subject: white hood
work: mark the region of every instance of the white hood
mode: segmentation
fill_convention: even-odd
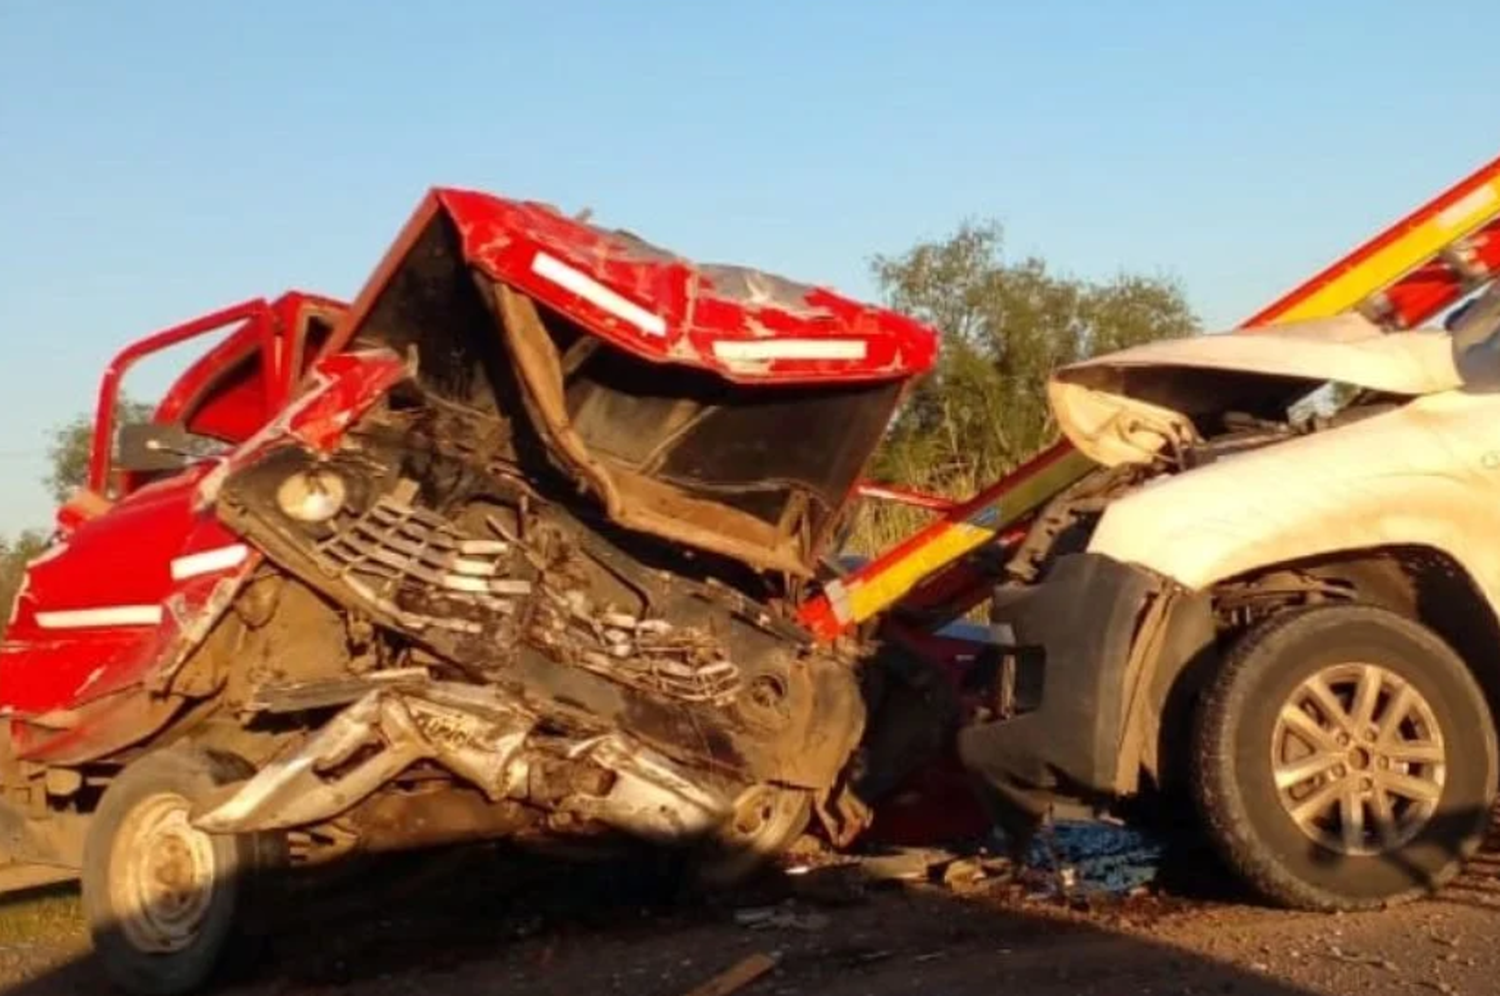
[[[1048,383],[1049,400],[1063,432],[1076,448],[1103,465],[1148,461],[1171,439],[1185,444],[1197,437],[1190,416],[1218,411],[1272,408],[1321,383],[1335,381],[1398,395],[1419,396],[1451,390],[1463,383],[1454,362],[1451,337],[1441,329],[1389,333],[1355,313],[1334,318],[1159,342],[1128,349],[1058,369]]]

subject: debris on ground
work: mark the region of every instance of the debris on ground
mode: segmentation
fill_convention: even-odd
[[[826,914],[799,912],[792,903],[785,903],[779,906],[750,908],[735,911],[735,922],[741,926],[757,930],[775,929],[814,932],[825,929],[831,921]]]
[[[1163,851],[1162,845],[1142,832],[1115,824],[1078,821],[1060,821],[1052,824],[1042,836],[1046,838],[1033,844],[1029,862],[1033,867],[1049,869],[1055,874],[1052,888],[1065,897],[1076,889],[1084,893],[1099,893],[1124,896],[1151,884],[1157,876]]]
[[[1337,944],[1330,944],[1326,952],[1328,958],[1345,963],[1376,967],[1389,971],[1398,971],[1398,966],[1391,959],[1352,951],[1346,951]]]
[[[846,907],[861,904],[868,899],[868,890],[871,880],[865,877],[863,867],[855,861],[840,865],[829,865],[814,869],[801,869],[787,873],[783,883],[794,898],[822,907],[831,908]]]
[[[940,880],[943,885],[955,891],[968,891],[982,886],[989,873],[982,863],[974,859],[957,859],[942,866]]]
[[[752,983],[776,967],[778,963],[776,958],[763,952],[757,952],[743,959],[728,969],[685,993],[684,996],[728,996]]]
[[[995,856],[1007,852],[1002,840],[987,841],[983,846],[942,848],[892,848],[858,858],[857,875],[869,883],[931,883],[957,893],[973,892],[1004,884],[1018,887],[1027,898],[1088,901],[1100,897],[1124,897],[1140,895],[1156,878],[1163,847],[1140,832],[1109,823],[1059,822],[1050,827],[1033,846],[1026,866],[1018,869],[1008,858]],[[830,868],[808,870],[795,888],[805,895],[828,882]],[[851,872],[849,866],[838,866],[838,871]]]
[[[891,848],[872,854],[860,856],[859,869],[861,875],[871,882],[914,882],[929,881],[933,868],[959,858],[955,852],[934,848]]]

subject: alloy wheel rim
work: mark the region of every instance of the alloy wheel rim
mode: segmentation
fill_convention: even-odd
[[[1277,794],[1285,813],[1304,834],[1323,847],[1342,855],[1365,856],[1391,852],[1410,842],[1431,819],[1441,798],[1447,772],[1444,735],[1430,703],[1415,686],[1384,666],[1353,661],[1323,668],[1299,684],[1281,705],[1272,736],[1272,768]]]

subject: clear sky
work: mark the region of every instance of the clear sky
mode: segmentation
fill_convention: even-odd
[[[468,185],[581,209],[694,257],[749,263],[868,295],[867,260],[981,215],[1003,221],[1012,253],[1043,253],[1059,270],[1101,278],[1123,269],[1177,276],[1207,324],[1228,325],[1500,151],[1491,47],[1500,19],[1494,0],[1452,0],[1436,6],[1389,0],[1167,0],[1039,2],[960,0],[474,2],[0,0],[0,453],[0,532],[49,523],[50,507],[39,486],[47,428],[88,406],[104,363],[118,346],[155,328],[289,285],[351,296],[429,184]]]

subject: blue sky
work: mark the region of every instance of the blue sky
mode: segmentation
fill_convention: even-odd
[[[1451,0],[1433,14],[1414,3],[1271,0],[1242,4],[1153,0],[1043,4],[995,0],[832,0],[795,2],[291,2],[223,3],[0,0],[0,399],[0,532],[49,522],[50,506],[39,486],[47,428],[88,406],[106,359],[132,337],[241,299],[294,286],[351,296],[429,184],[468,185],[582,209],[695,257],[751,263],[866,296],[868,258],[947,231],[967,216],[1003,221],[1013,254],[1041,253],[1062,271],[1102,278],[1124,269],[1176,276],[1208,324],[1228,325],[1500,151],[1485,39],[1495,37],[1500,7],[1477,0]]]

